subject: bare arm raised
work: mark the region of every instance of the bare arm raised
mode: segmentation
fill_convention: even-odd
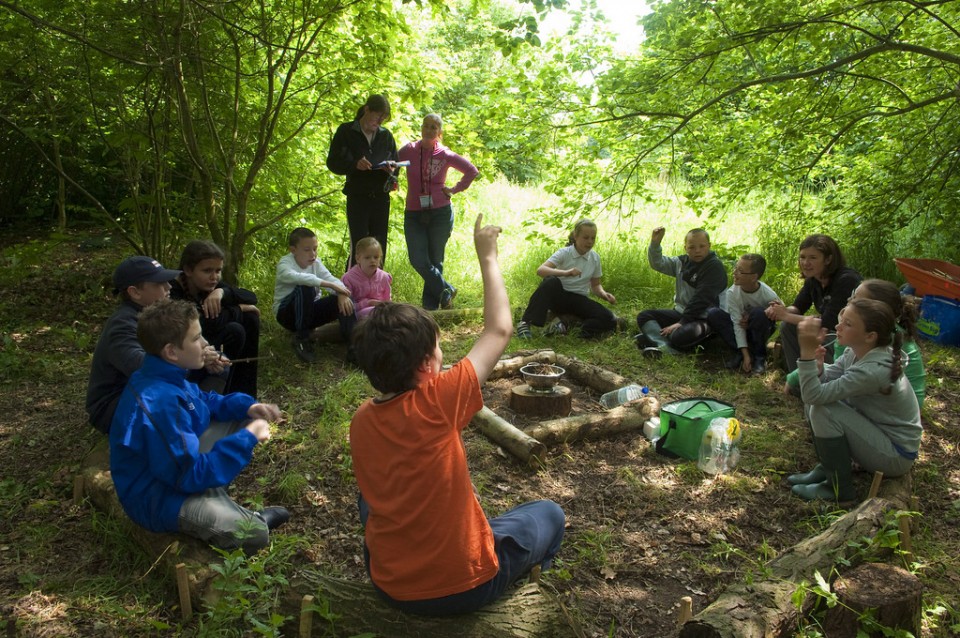
[[[473,366],[481,384],[486,380],[508,344],[512,334],[512,321],[510,305],[501,270],[497,259],[498,253],[497,243],[501,228],[497,226],[482,226],[482,213],[476,219],[474,234],[474,239],[483,281],[484,309],[484,327],[480,336],[467,355]]]

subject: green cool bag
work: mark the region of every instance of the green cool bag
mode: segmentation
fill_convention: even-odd
[[[698,458],[701,440],[712,419],[719,417],[729,418],[735,415],[734,405],[716,399],[705,397],[695,397],[667,403],[661,406],[660,415],[660,436],[656,444],[656,451],[667,456],[694,460]]]

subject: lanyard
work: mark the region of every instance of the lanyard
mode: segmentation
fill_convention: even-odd
[[[430,178],[429,174],[430,158],[429,154],[424,162],[423,143],[421,140],[420,149],[420,168],[421,194],[426,195],[430,194],[429,188]]]

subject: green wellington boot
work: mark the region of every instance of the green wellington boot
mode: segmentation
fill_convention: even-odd
[[[847,503],[856,501],[856,493],[853,486],[851,461],[848,445],[845,436],[830,438],[822,438],[816,437],[814,441],[822,467],[827,478],[819,483],[794,485],[791,492],[806,500],[818,500],[835,501],[839,503]]]
[[[819,483],[824,481],[827,479],[827,475],[822,465],[818,463],[813,469],[807,472],[788,475],[787,480],[790,485],[806,485]]]

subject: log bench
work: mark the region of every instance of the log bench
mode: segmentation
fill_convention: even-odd
[[[293,567],[288,591],[280,597],[278,613],[300,619],[300,637],[326,635],[327,624],[318,622],[314,632],[311,615],[301,613],[305,600],[324,600],[330,603],[330,611],[338,615],[337,628],[350,633],[371,632],[381,636],[503,638],[565,638],[583,634],[555,595],[546,587],[535,583],[519,586],[494,604],[480,611],[460,616],[437,618],[413,616],[399,612],[382,603],[369,582],[359,582],[328,576],[311,563]],[[182,535],[150,533],[130,521],[119,503],[109,469],[109,448],[105,438],[84,459],[74,487],[75,500],[88,498],[94,506],[123,522],[129,534],[149,556],[152,563],[174,582],[179,578],[184,581],[185,591],[181,591],[181,609],[212,607],[219,595],[215,587],[216,572],[210,567],[222,560],[206,543]]]
[[[791,599],[801,583],[815,584],[815,571],[828,580],[834,566],[842,560],[852,568],[862,561],[862,556],[853,546],[864,538],[872,538],[887,524],[888,511],[913,510],[911,474],[895,479],[875,480],[868,498],[839,518],[826,530],[800,542],[766,563],[763,579],[732,584],[701,612],[681,625],[679,633],[680,638],[768,638],[793,636],[800,616]],[[899,525],[903,535],[908,534],[908,527],[902,517]],[[804,605],[805,613],[812,606],[808,603]],[[902,538],[908,546],[909,538]]]

